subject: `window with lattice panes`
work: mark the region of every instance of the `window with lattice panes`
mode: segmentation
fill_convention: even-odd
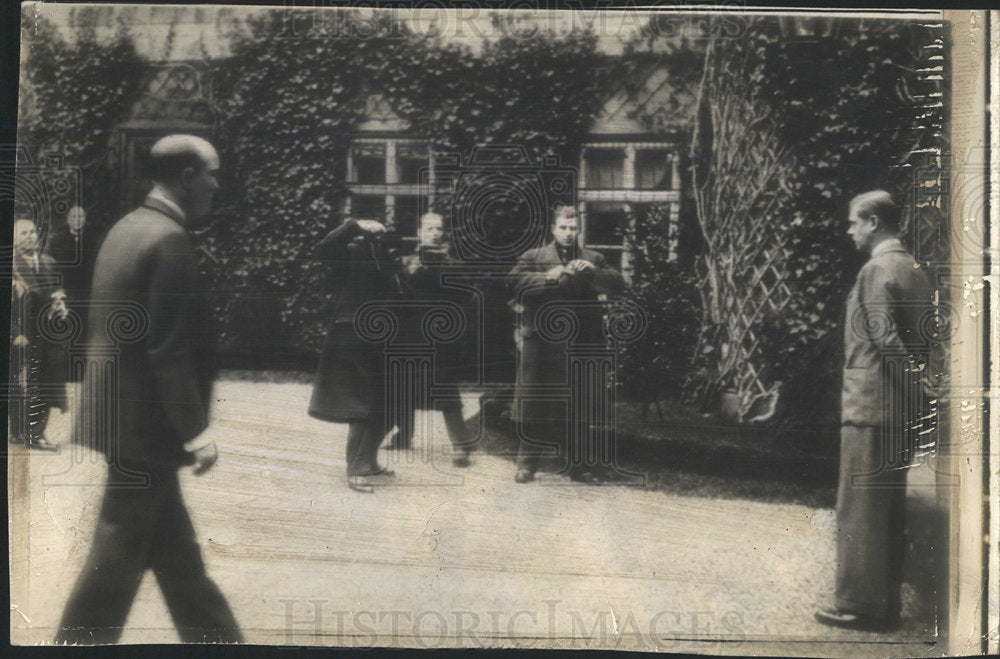
[[[402,143],[397,146],[396,153],[397,179],[400,184],[419,184],[427,181],[428,177],[430,157],[430,152],[427,144],[412,144]]]
[[[623,149],[611,149],[589,148],[586,152],[585,183],[587,188],[596,189],[611,189],[622,188],[624,184],[624,173],[625,155]]]
[[[420,216],[428,210],[428,202],[426,196],[414,195],[400,195],[395,197],[393,214],[395,230],[401,235],[415,240],[418,232],[418,221]]]
[[[628,217],[626,204],[619,202],[592,202],[587,204],[585,218],[585,242],[588,247],[609,248],[622,248]]]
[[[384,223],[408,241],[416,241],[418,216],[428,209],[427,182],[431,165],[429,144],[397,137],[360,137],[350,146],[348,192],[344,207],[349,216],[358,219],[374,219]]]
[[[351,146],[351,163],[350,182],[365,185],[381,185],[386,183],[386,146],[382,143],[360,143]]]
[[[660,150],[638,150],[635,157],[635,188],[641,190],[658,190],[663,191],[671,189],[672,181],[671,157],[669,152]]]

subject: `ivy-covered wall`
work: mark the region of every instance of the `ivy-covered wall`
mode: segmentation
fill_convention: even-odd
[[[221,219],[205,239],[214,259],[216,306],[225,349],[260,354],[310,355],[319,352],[330,304],[323,269],[310,257],[317,240],[341,222],[340,209],[346,183],[346,150],[364,113],[366,99],[377,94],[411,126],[407,133],[429,141],[436,152],[451,152],[466,160],[477,145],[521,145],[535,162],[544,155],[557,155],[565,166],[576,167],[578,150],[605,98],[612,63],[596,51],[594,34],[585,33],[535,40],[505,38],[486,43],[476,56],[465,47],[409,34],[404,27],[388,20],[351,27],[352,14],[333,14],[323,33],[288,36],[286,13],[276,12],[251,20],[249,32],[232,43],[233,56],[215,66],[215,87],[222,119],[218,134],[226,173],[216,213]],[[523,197],[513,188],[496,190],[477,220],[495,244],[509,244],[525,232],[530,214]],[[450,218],[468,214],[468,209],[453,208],[454,196],[441,195],[435,208]],[[488,290],[490,312],[506,309],[503,287]],[[463,183],[475,188],[474,176]],[[566,202],[575,191],[565,189]]]
[[[943,266],[947,246],[938,240],[928,252],[927,236],[940,237],[945,218],[924,215],[916,183],[921,169],[934,168],[945,148],[942,70],[944,34],[939,24],[901,21],[840,19],[818,23],[804,22],[792,33],[776,19],[759,19],[750,24],[747,38],[718,42],[718,61],[745,61],[744,74],[775,123],[774,149],[783,149],[779,181],[756,201],[739,197],[740,186],[712,185],[710,192],[742,205],[744,216],[760,215],[765,231],[784,243],[783,266],[790,299],[779,313],[761,313],[752,325],[759,342],[753,360],[767,382],[784,382],[777,419],[799,423],[838,422],[844,302],[864,259],[846,235],[847,204],[853,196],[872,189],[888,189],[904,212],[902,240],[921,260],[930,262],[932,281]],[[719,344],[732,338],[716,341],[715,351],[697,352],[692,390],[707,392],[706,382],[727,385],[718,368],[721,358]],[[705,168],[725,172],[723,157],[734,148],[718,134],[694,141],[694,155]],[[704,317],[702,333],[717,331],[710,319]],[[703,115],[701,123],[713,128],[712,117]],[[767,154],[752,153],[763,167]],[[708,286],[701,288],[705,300],[713,293]],[[712,406],[711,396],[698,402]]]
[[[149,64],[137,53],[130,30],[120,25],[112,41],[98,40],[94,22],[83,12],[75,41],[69,42],[61,38],[54,26],[43,18],[22,19],[22,72],[19,94],[18,145],[25,147],[35,166],[44,170],[46,157],[56,155],[63,159],[66,167],[76,169],[82,186],[69,192],[87,212],[87,222],[99,231],[113,223],[119,212],[120,163],[112,149],[114,129],[128,118],[132,105],[142,90]],[[30,206],[36,201],[27,195],[14,201],[18,211],[32,213]],[[64,220],[65,209],[60,217],[32,218],[39,223],[50,221],[54,224]],[[57,215],[53,207],[44,211]]]
[[[322,340],[330,306],[328,273],[311,258],[312,245],[338,223],[346,186],[346,152],[369,98],[376,94],[437,150],[467,156],[476,145],[520,144],[534,159],[551,154],[573,167],[593,121],[614,85],[629,85],[651,66],[663,66],[685,95],[696,95],[705,62],[704,43],[658,44],[654,33],[613,58],[599,52],[595,35],[583,31],[529,39],[500,36],[475,54],[460,44],[415,35],[388,20],[351,27],[351,13],[327,12],[324,32],[287,31],[287,12],[256,15],[233,39],[229,58],[204,61],[217,119],[212,131],[223,161],[223,183],[210,229],[200,234],[222,348],[242,368],[294,366],[309,368]],[[911,209],[912,173],[920,158],[941,148],[942,109],[923,102],[928,78],[918,73],[942,29],[898,21],[844,21],[833,23],[833,33],[789,35],[777,21],[761,21],[740,39],[719,43],[735,56],[753,58],[754,84],[780,124],[779,141],[790,151],[788,186],[769,220],[787,233],[787,264],[793,300],[782,315],[761,317],[762,354],[772,378],[786,381],[787,418],[802,410],[836,413],[842,301],[860,263],[844,233],[844,202],[860,191],[884,185]],[[107,149],[114,131],[126,118],[150,72],[124,26],[115,40],[101,43],[84,26],[73,43],[64,42],[44,21],[32,21],[24,38],[31,51],[22,91],[22,141],[34,154],[59,150],[84,171],[84,205],[95,222],[110,222],[119,214],[118,164]],[[665,261],[668,213],[657,207],[630,232],[634,248],[632,298],[650,312],[650,328],[644,340],[627,348],[618,377],[626,393],[641,399],[658,392],[693,393],[709,378],[713,353],[694,350],[707,329],[701,313],[704,291],[692,268],[696,255],[706,256],[690,201],[690,173],[686,171],[682,223],[688,250],[675,265]],[[515,189],[476,210],[492,241],[505,245],[525,231],[530,212]],[[678,134],[669,109],[643,108],[650,133]],[[510,323],[500,285],[486,291],[493,324]],[[710,165],[716,152],[696,134],[686,165]],[[437,208],[451,218],[472,212],[444,196]],[[505,360],[513,346],[498,346]]]

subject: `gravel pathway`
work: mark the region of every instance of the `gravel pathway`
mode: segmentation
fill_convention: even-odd
[[[211,434],[221,448],[218,465],[202,478],[183,471],[182,485],[209,572],[229,599],[249,642],[303,645],[449,647],[591,647],[740,654],[843,656],[850,657],[935,656],[941,653],[923,584],[905,584],[904,629],[884,635],[832,630],[812,622],[812,611],[827,602],[834,574],[833,510],[797,505],[675,495],[633,487],[578,486],[557,475],[542,474],[534,484],[515,485],[511,461],[477,451],[469,469],[453,468],[440,415],[419,412],[415,450],[381,455],[398,472],[393,484],[366,495],[346,488],[343,457],[346,427],[307,418],[308,384],[218,382]],[[54,456],[15,450],[10,453],[12,642],[46,644],[85,557],[99,505],[104,466],[93,454],[67,450]],[[121,642],[177,642],[177,636],[151,573],[145,576]],[[66,443],[67,418],[56,414],[51,425],[51,440]],[[914,488],[911,502],[927,501],[929,488]],[[467,416],[476,413],[477,400],[466,400]]]

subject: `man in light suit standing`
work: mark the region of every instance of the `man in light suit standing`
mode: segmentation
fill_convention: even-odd
[[[903,556],[906,471],[912,449],[907,439],[907,428],[919,413],[920,388],[914,360],[927,354],[928,338],[922,330],[933,311],[927,278],[897,238],[901,213],[888,192],[877,190],[855,196],[850,205],[848,233],[860,251],[869,255],[848,297],[845,326],[845,359],[842,405],[841,453],[836,514],[837,526],[837,570],[834,608],[816,612],[816,620],[829,626],[876,631],[893,629],[899,625],[901,570]]]
[[[198,439],[206,427],[214,372],[207,310],[188,233],[208,212],[217,189],[218,155],[209,142],[190,135],[172,135],[159,140],[150,151],[154,186],[142,206],[115,223],[102,245],[95,266],[88,331],[88,370],[73,440],[104,452],[110,467],[98,525],[87,562],[66,605],[56,643],[114,643],[119,637],[142,576],[147,568],[152,568],[183,642],[238,642],[243,639],[225,598],[208,577],[181,494],[177,471],[183,465],[194,465],[196,475],[211,469],[217,455],[214,443]],[[109,348],[117,350],[117,383],[100,360]]]

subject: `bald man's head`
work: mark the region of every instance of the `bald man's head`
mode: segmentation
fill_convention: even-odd
[[[152,146],[150,153],[150,168],[151,178],[157,183],[172,183],[178,180],[188,167],[196,172],[201,168],[217,169],[219,165],[218,153],[209,142],[197,136],[177,134],[163,137]]]
[[[170,135],[159,140],[153,145],[150,154],[151,175],[155,183],[168,191],[182,207],[188,221],[195,221],[208,213],[215,193],[219,186],[216,177],[219,167],[219,157],[213,146],[202,138],[190,135]]]

